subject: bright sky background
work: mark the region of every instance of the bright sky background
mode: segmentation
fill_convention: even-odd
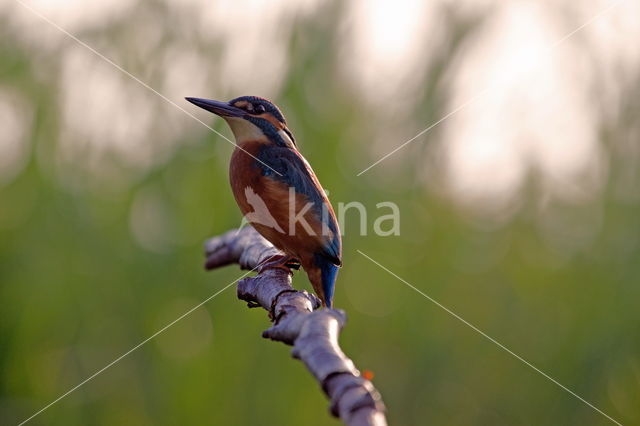
[[[453,1],[449,0],[392,2],[359,0],[350,2],[339,27],[343,33],[341,70],[362,98],[365,109],[386,98],[387,114],[374,122],[379,139],[363,147],[372,162],[433,123],[426,121],[420,129],[411,121],[420,100],[419,83],[433,56],[449,36],[444,17],[453,7],[462,16],[482,13],[486,18],[473,37],[464,43],[447,75],[448,103],[441,108],[444,114],[482,94],[438,128],[438,147],[443,151],[449,192],[463,204],[476,205],[484,203],[501,208],[517,202],[517,195],[531,169],[540,175],[550,196],[581,198],[597,193],[607,175],[607,164],[600,151],[599,132],[606,113],[614,115],[625,84],[640,68],[640,2],[623,0],[574,36],[557,46],[557,41],[612,5],[613,1]],[[138,6],[134,0],[97,0],[88,7],[85,1],[32,0],[27,3],[75,35],[94,30],[127,13],[140,13],[140,28],[125,39],[137,56],[122,58],[117,49],[118,38],[95,41],[92,46],[122,65],[141,67],[137,61],[149,61],[149,74],[138,76],[178,103],[185,94],[222,93],[221,97],[249,93],[278,96],[290,60],[286,44],[295,17],[314,13],[323,1],[195,0],[167,3],[175,15],[175,29],[158,26],[152,13]],[[5,0],[0,9],[11,9],[15,35],[45,61],[62,61],[59,76],[42,75],[42,79],[58,78],[62,111],[61,142],[55,154],[61,170],[81,159],[95,173],[109,173],[107,157],[117,155],[141,172],[171,154],[178,136],[193,126],[191,120],[43,22],[16,3]],[[0,142],[0,185],[19,173],[30,151],[28,144],[32,113],[25,101],[9,87],[0,87],[0,121],[4,129]],[[422,152],[417,145],[426,143],[423,136],[375,168],[385,173],[403,167],[403,160]],[[223,39],[220,62],[210,65],[192,40],[193,32],[203,39]],[[171,37],[160,58],[150,56],[168,33]],[[159,136],[151,141],[147,136],[153,128]],[[260,75],[256,79],[255,64],[260,62]],[[87,96],[101,101],[87,105]]]

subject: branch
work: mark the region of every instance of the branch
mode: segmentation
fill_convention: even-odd
[[[361,376],[354,364],[341,350],[338,343],[338,335],[347,320],[344,311],[333,309],[317,309],[322,305],[317,297],[304,291],[297,291],[291,285],[291,274],[282,269],[274,268],[261,271],[256,277],[243,279],[238,282],[237,293],[239,299],[246,301],[250,307],[260,306],[268,311],[273,324],[262,336],[293,346],[292,353],[293,357],[301,360],[317,380],[330,400],[330,412],[349,426],[386,425],[385,408],[380,395],[371,382]],[[254,269],[268,258],[283,254],[255,231],[251,226],[232,231],[206,241],[205,248],[207,257],[206,268],[213,269],[237,262],[243,269]]]

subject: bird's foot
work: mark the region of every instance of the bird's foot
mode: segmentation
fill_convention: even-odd
[[[258,308],[262,306],[258,303],[253,301],[248,301],[247,304],[248,308]]]
[[[288,273],[290,273],[292,269],[298,270],[300,267],[300,262],[292,256],[281,255],[277,255],[270,258],[259,266],[258,271],[260,273],[267,269],[277,268],[285,270]]]
[[[287,263],[285,264],[288,268],[296,270],[299,270],[301,266],[301,264],[299,260],[295,258],[291,257]]]

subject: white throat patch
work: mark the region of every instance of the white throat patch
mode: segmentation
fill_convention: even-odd
[[[235,137],[237,143],[245,142],[251,140],[261,140],[266,138],[264,134],[260,128],[249,121],[242,118],[236,117],[224,117],[231,129]]]

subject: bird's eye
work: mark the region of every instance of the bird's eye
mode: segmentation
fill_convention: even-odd
[[[260,114],[265,112],[266,110],[264,106],[260,104],[259,104],[255,106],[254,105],[254,109],[256,113]]]

